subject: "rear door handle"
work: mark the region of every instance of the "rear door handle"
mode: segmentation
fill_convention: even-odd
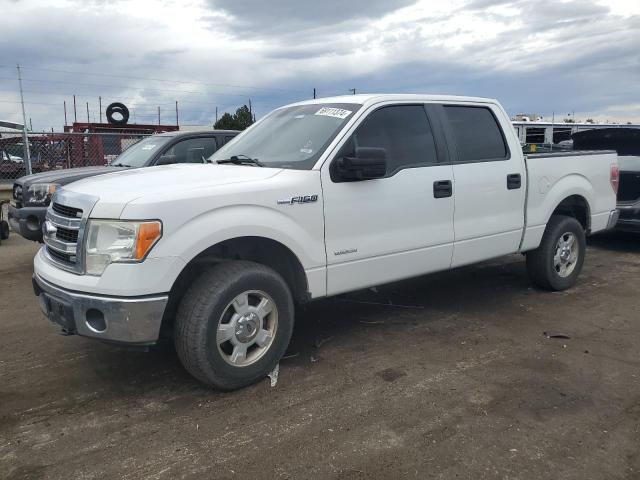
[[[508,174],[507,177],[507,187],[509,190],[522,188],[521,187],[521,176],[518,172],[518,174]]]
[[[433,192],[434,198],[444,198],[452,196],[452,180],[441,180],[433,182]]]

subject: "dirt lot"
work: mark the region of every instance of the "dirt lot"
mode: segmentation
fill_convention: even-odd
[[[311,304],[299,313],[289,358],[281,361],[278,385],[272,389],[267,381],[232,394],[205,390],[182,369],[171,349],[159,349],[146,353],[126,350],[77,337],[63,337],[40,313],[31,289],[31,260],[38,246],[14,235],[0,247],[0,478],[73,479],[329,478],[594,479],[640,478],[640,237],[617,235],[593,238],[579,286],[565,293],[543,293],[529,287],[522,257],[516,256]],[[544,338],[543,331],[557,331],[570,335],[568,340]]]

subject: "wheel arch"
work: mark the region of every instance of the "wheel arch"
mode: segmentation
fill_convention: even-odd
[[[591,225],[591,208],[587,199],[583,195],[577,194],[573,194],[566,197],[561,201],[557,205],[549,217],[550,218],[554,215],[563,215],[575,218],[579,221],[586,233],[589,232]]]
[[[308,280],[303,265],[293,251],[281,242],[263,236],[240,236],[221,241],[205,249],[193,257],[185,266],[175,280],[169,293],[169,300],[163,317],[162,331],[166,333],[171,328],[177,308],[184,293],[191,283],[207,269],[225,261],[241,260],[250,261],[264,265],[271,268],[282,276],[289,287],[296,303],[304,303],[310,299]]]

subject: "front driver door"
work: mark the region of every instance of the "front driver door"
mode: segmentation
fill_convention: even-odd
[[[454,235],[453,228],[454,202],[452,191],[447,192],[447,183],[450,187],[453,179],[452,166],[445,163],[446,150],[437,145],[430,120],[424,105],[396,105],[379,107],[368,114],[342,146],[333,160],[346,156],[353,156],[355,147],[376,147],[385,149],[387,156],[387,177],[373,180],[346,182],[331,176],[331,162],[325,162],[321,173],[325,212],[325,236],[327,255],[327,291],[329,295],[449,268],[452,256]]]

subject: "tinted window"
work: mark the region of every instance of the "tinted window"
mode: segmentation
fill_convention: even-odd
[[[358,128],[339,156],[354,156],[356,147],[376,147],[385,149],[387,158],[387,173],[390,175],[405,167],[432,165],[437,163],[437,159],[434,139],[426,113],[423,106],[407,105],[399,106],[384,107],[371,113]]]
[[[164,155],[176,156],[175,163],[202,163],[210,156],[217,151],[217,147],[215,137],[202,137],[184,140],[179,142],[169,149]]]
[[[232,140],[235,136],[225,136],[224,139],[224,144],[225,144]]]
[[[458,151],[458,160],[463,162],[484,161],[503,159],[507,157],[507,148],[500,128],[493,114],[488,108],[480,107],[446,106],[444,108],[455,137]]]

